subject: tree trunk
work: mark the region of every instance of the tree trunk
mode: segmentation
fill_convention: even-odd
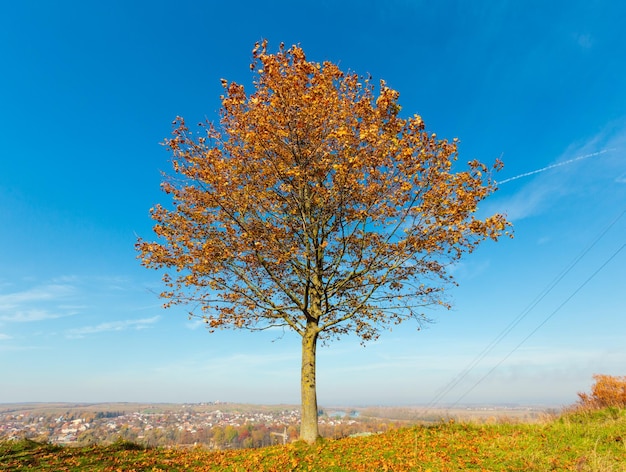
[[[319,332],[317,323],[309,322],[302,340],[301,393],[301,418],[300,439],[312,444],[319,438],[318,421],[318,409],[316,391],[316,345]]]

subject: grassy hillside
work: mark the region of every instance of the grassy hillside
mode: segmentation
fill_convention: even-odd
[[[434,471],[544,471],[557,470],[588,471],[626,471],[626,409],[606,408],[601,410],[571,413],[537,424],[515,424],[507,423],[484,425],[448,422],[428,427],[411,427],[373,436],[322,441],[312,446],[300,443],[259,449],[211,452],[205,450],[147,449],[133,443],[121,442],[112,445],[81,448],[62,447],[26,441],[0,443],[0,471],[33,470],[64,471],[92,470],[97,471],[165,471],[186,470],[209,471]]]

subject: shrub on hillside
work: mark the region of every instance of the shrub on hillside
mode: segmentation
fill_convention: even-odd
[[[595,409],[609,407],[626,408],[626,376],[614,376],[597,374],[593,376],[595,382],[592,386],[590,394],[584,393],[578,393],[579,399],[579,407]]]

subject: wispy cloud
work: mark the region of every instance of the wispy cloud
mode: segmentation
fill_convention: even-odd
[[[477,278],[488,271],[491,264],[489,260],[484,261],[462,262],[458,262],[450,266],[448,270],[449,274],[453,275],[458,280],[469,280]]]
[[[2,333],[0,333],[0,341],[4,341],[7,340],[12,339],[12,337],[6,334]]]
[[[96,277],[96,280],[99,285],[103,287],[107,290],[118,291],[125,291],[133,286],[132,280],[126,276],[114,276],[102,276]]]
[[[46,301],[58,299],[66,297],[74,292],[74,287],[67,284],[48,284],[21,291],[5,294],[0,294],[0,313],[5,311],[14,309],[21,305],[36,302]]]
[[[625,177],[622,157],[626,149],[626,123],[612,124],[583,144],[573,144],[559,157],[540,168],[530,169],[526,172],[500,180],[500,185],[505,184],[492,200],[485,202],[481,210],[489,212],[505,212],[511,221],[516,221],[542,213],[563,198],[579,190],[581,185],[589,185],[601,181],[621,183],[621,178]],[[514,193],[506,195],[513,182],[521,184]]]
[[[584,50],[588,50],[591,49],[594,43],[593,37],[589,34],[580,34],[576,36],[576,41],[580,48]]]
[[[123,320],[107,322],[92,326],[87,326],[71,329],[66,332],[66,336],[69,338],[82,338],[89,335],[112,331],[138,330],[145,329],[157,322],[161,318],[158,315],[151,318]]]
[[[128,301],[128,294],[141,289],[134,285],[129,277],[124,276],[104,275],[82,277],[74,275],[66,275],[56,277],[44,282],[33,280],[22,280],[23,285],[18,287],[17,282],[0,284],[0,323],[23,323],[50,320],[76,315],[87,311],[98,312],[105,305],[110,307],[112,302],[123,303],[125,311],[136,311],[134,300]]]
[[[75,315],[78,310],[62,305],[76,295],[76,289],[72,284],[50,283],[8,293],[0,294],[0,322],[19,323],[35,322],[60,318]]]
[[[60,318],[75,315],[76,311],[68,312],[52,312],[42,309],[30,309],[28,310],[21,310],[15,311],[9,314],[0,315],[0,321],[19,323],[26,322],[33,322]]]
[[[195,318],[194,318],[187,321],[184,326],[188,329],[193,330],[197,330],[197,329],[206,327],[207,325],[205,321],[201,319]]]
[[[600,151],[599,151],[582,155],[574,158],[559,162],[531,171],[520,174],[506,179],[499,182],[499,186],[500,185],[522,178],[547,171],[555,168],[571,164],[581,160],[586,159],[604,154],[608,152],[614,151],[616,149],[605,149]]]

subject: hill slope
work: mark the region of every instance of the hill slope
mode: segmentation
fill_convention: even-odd
[[[0,469],[7,471],[28,470],[71,471],[86,470],[109,471],[151,470],[244,471],[455,471],[463,470],[522,471],[572,470],[577,471],[626,471],[626,410],[605,409],[598,411],[568,414],[541,424],[496,424],[488,425],[444,423],[435,426],[405,428],[373,436],[322,441],[312,446],[301,443],[250,450],[222,451],[159,449],[147,449],[133,443],[119,442],[112,445],[83,448],[62,447],[26,441],[0,443]]]

